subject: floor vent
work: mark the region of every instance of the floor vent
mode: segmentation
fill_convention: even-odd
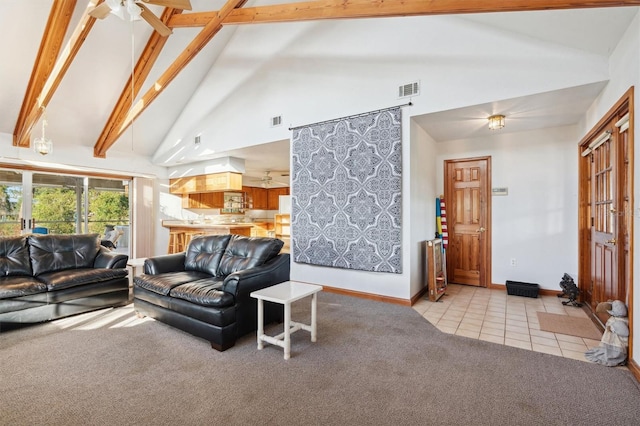
[[[399,86],[399,96],[400,98],[405,97],[415,96],[419,94],[419,82],[415,82],[411,83],[402,85]]]
[[[282,116],[276,116],[271,118],[271,127],[276,127],[281,125],[282,123]]]

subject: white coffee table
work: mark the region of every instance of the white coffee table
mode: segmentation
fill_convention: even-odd
[[[250,296],[257,299],[258,309],[257,313],[258,319],[257,341],[258,349],[263,349],[263,342],[265,342],[282,347],[284,350],[284,359],[290,359],[290,334],[301,329],[311,333],[311,341],[316,343],[317,329],[317,293],[323,289],[322,286],[291,281],[287,281],[264,289],[252,292]],[[268,336],[264,334],[264,301],[267,301],[284,305],[284,332],[276,336]],[[297,322],[291,321],[291,303],[309,296],[312,296],[311,305],[311,324],[308,325]]]

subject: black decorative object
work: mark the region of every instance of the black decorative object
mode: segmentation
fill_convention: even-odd
[[[539,290],[539,285],[535,283],[530,283],[522,282],[507,280],[506,282],[507,294],[525,297],[537,298]]]
[[[564,305],[568,305],[570,304],[577,307],[581,307],[583,304],[576,301],[578,297],[580,291],[577,286],[574,282],[572,277],[569,274],[565,273],[562,278],[560,282],[560,286],[564,292],[557,297],[567,297],[570,299],[567,301],[563,301],[562,304]]]

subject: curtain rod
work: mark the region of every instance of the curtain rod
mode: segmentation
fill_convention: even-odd
[[[377,113],[407,106],[413,106],[412,102],[409,103],[381,109],[371,111],[353,115],[343,117],[309,124],[301,125],[293,127],[289,127],[289,130],[293,130],[298,129],[303,127],[307,127],[334,122],[340,121],[341,120],[355,118],[363,116],[374,113]]]

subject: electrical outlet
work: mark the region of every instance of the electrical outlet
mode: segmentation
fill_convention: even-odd
[[[510,266],[513,267],[517,266],[517,263],[515,258],[511,258],[510,261]]]

